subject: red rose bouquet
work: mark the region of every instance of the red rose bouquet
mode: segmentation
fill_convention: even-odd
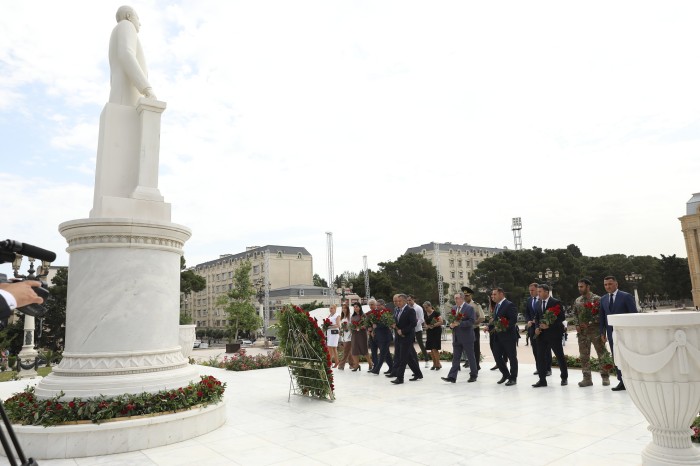
[[[579,323],[588,324],[598,324],[600,321],[600,317],[599,313],[600,309],[600,299],[596,297],[596,299],[582,303],[578,310],[578,319]]]
[[[494,326],[493,331],[497,333],[506,332],[504,331],[508,330],[509,324],[509,320],[505,317],[500,317],[494,321]]]
[[[453,309],[446,315],[448,324],[457,323],[459,323],[464,317],[463,313],[455,311],[457,309]]]
[[[560,304],[556,304],[556,305],[550,308],[546,309],[540,323],[544,323],[550,326],[555,322],[561,313],[561,308]]]
[[[371,329],[375,324],[379,323],[379,311],[377,310],[371,310],[365,314],[363,319],[365,327]]]
[[[382,309],[379,314],[379,320],[378,325],[383,325],[390,328],[396,323],[395,319],[393,315],[393,312],[387,309]]]
[[[323,332],[326,332],[328,329],[332,324],[330,320],[331,319],[325,318],[323,321],[322,326]]]
[[[341,323],[341,330],[344,332],[348,332],[349,330],[349,326],[347,321],[345,321]]]
[[[364,329],[364,323],[362,317],[361,319],[355,320],[351,320],[350,325],[351,330],[355,331],[359,331]]]

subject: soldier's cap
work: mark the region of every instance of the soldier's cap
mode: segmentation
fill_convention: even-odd
[[[472,295],[474,294],[474,292],[471,288],[464,286],[462,288],[461,286],[461,291],[464,293]]]

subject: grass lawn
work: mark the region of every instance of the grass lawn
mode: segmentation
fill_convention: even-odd
[[[0,373],[0,382],[4,382],[7,381],[12,380],[15,375],[16,375],[16,371],[11,371],[7,370]],[[48,375],[52,371],[52,367],[41,367],[37,369],[38,374],[42,377]]]

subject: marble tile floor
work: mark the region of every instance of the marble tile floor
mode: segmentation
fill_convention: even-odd
[[[367,374],[365,364],[361,372],[335,371],[337,400],[332,403],[295,396],[288,402],[289,377],[286,367],[237,373],[198,365],[201,374],[211,374],[227,383],[228,417],[226,424],[218,430],[177,444],[134,452],[97,457],[39,461],[41,466],[126,465],[286,465],[414,464],[435,465],[457,464],[490,465],[641,465],[641,451],[651,440],[646,421],[625,392],[613,392],[598,381],[594,387],[579,388],[580,371],[570,370],[570,385],[561,388],[556,368],[547,388],[532,389],[534,365],[521,363],[518,385],[510,387],[497,384],[501,373],[488,370],[488,362],[476,383],[467,383],[468,374],[463,370],[456,384],[443,382],[439,377],[447,375],[447,366],[440,371],[424,370],[423,380],[395,386],[386,377]],[[26,382],[7,382],[0,385],[0,395],[5,397],[23,388]]]

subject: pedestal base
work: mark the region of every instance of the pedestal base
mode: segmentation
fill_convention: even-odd
[[[700,465],[700,448],[692,446],[688,448],[679,449],[677,448],[665,448],[657,445],[652,442],[642,451],[642,464],[646,466],[693,465]]]

